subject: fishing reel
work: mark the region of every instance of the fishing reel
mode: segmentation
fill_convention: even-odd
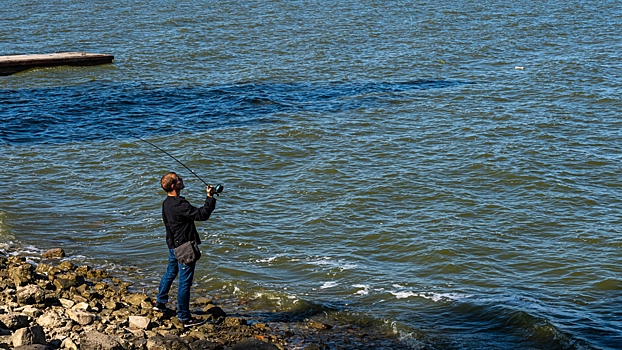
[[[215,193],[218,197],[219,195],[219,194],[223,192],[224,188],[225,187],[221,184],[218,184],[214,187]]]

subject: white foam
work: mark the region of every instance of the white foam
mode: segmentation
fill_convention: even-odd
[[[264,259],[258,259],[254,261],[257,263],[271,263],[277,259],[277,256],[273,257]]]
[[[368,295],[371,287],[369,285],[357,284],[355,285],[354,285],[351,287],[358,288],[362,288],[362,289],[357,291],[355,294],[362,295]]]
[[[357,268],[357,265],[352,263],[348,263],[343,260],[345,259],[335,260],[331,259],[333,258],[328,257],[319,258],[322,260],[311,261],[309,263],[316,265],[323,266],[327,266],[335,268],[337,268],[341,271],[354,269]]]
[[[404,291],[398,292],[390,291],[396,298],[401,299],[412,297],[419,297],[431,300],[435,302],[444,301],[454,301],[459,300],[470,297],[470,295],[466,295],[455,293],[437,293],[431,292],[423,293],[425,292]]]
[[[320,288],[321,289],[326,289],[335,287],[339,284],[337,282],[331,281],[327,281],[329,282],[325,282]]]

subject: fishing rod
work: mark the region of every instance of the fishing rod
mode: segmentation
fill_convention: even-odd
[[[206,182],[191,169],[175,157],[166,151],[151,142],[145,140],[140,137],[136,136],[136,138],[154,147],[160,151],[167,155],[173,159],[185,168],[207,186],[211,186]],[[224,190],[224,186],[218,183],[215,187],[215,193],[217,196]],[[119,138],[115,135],[111,133],[114,137],[118,139]]]

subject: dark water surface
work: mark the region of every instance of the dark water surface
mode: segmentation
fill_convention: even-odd
[[[26,3],[11,0],[0,2],[0,55],[70,51],[114,53],[113,65],[35,69],[0,79],[0,150],[3,155],[5,199],[0,204],[0,248],[34,256],[49,247],[63,246],[73,259],[112,269],[135,266],[135,285],[154,291],[167,259],[159,210],[163,195],[157,181],[166,171],[178,171],[186,180],[185,196],[196,205],[202,201],[204,185],[178,163],[137,138],[143,138],[166,149],[208,181],[226,185],[212,219],[198,226],[205,243],[196,281],[200,289],[252,299],[252,308],[302,312],[318,310],[336,322],[369,322],[398,335],[414,349],[622,349],[621,205],[622,189],[622,59],[622,3],[614,1],[484,2],[364,1],[360,2],[280,1],[30,1]]]

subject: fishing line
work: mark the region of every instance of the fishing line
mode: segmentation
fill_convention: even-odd
[[[152,143],[137,136],[138,139],[144,142],[149,144],[167,155],[176,161],[189,171],[207,186],[209,186],[209,185],[191,169],[189,168],[175,157],[169,153]]]
[[[191,169],[175,157],[166,151],[154,144],[137,136],[136,137],[136,138],[154,147],[170,157],[176,161],[189,171],[208,187],[210,185],[207,183],[200,177]],[[111,132],[110,132],[112,136],[121,141],[116,135]]]

